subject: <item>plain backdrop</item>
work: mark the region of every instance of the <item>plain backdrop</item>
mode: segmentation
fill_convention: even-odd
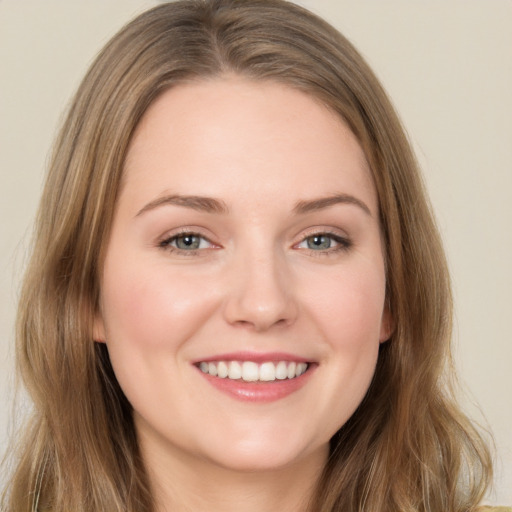
[[[447,250],[454,286],[456,304],[455,337],[457,363],[467,395],[463,402],[471,415],[491,428],[497,444],[497,472],[495,489],[487,501],[491,504],[512,504],[512,335],[512,65],[512,2],[508,0],[389,0],[306,0],[299,2],[330,21],[348,37],[369,61],[389,92],[403,120],[420,161]],[[0,0],[0,453],[6,450],[12,423],[12,403],[14,392],[13,325],[19,284],[26,258],[31,228],[39,197],[49,148],[66,105],[95,54],[114,32],[135,15],[159,2],[146,0]]]

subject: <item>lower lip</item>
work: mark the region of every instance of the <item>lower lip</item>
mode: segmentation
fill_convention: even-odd
[[[223,378],[215,377],[205,373],[198,369],[201,375],[213,386],[220,391],[240,401],[253,402],[273,402],[284,398],[301,389],[307,382],[314,371],[315,366],[310,364],[307,371],[300,376],[292,379],[277,380],[268,382],[247,382],[240,380],[234,380],[227,378]]]

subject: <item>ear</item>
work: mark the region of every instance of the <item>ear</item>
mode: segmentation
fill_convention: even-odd
[[[106,343],[106,337],[104,324],[102,315],[100,311],[97,311],[94,316],[93,329],[93,341],[100,343]]]
[[[395,327],[394,319],[389,305],[386,298],[386,301],[381,321],[381,326],[379,340],[380,343],[383,343],[389,340],[394,331]]]

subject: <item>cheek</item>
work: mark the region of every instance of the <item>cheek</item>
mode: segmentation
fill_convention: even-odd
[[[336,427],[344,423],[357,407],[366,393],[374,374],[380,346],[380,335],[385,299],[385,281],[383,265],[377,264],[341,268],[327,276],[317,275],[315,293],[309,295],[308,303],[309,313],[326,343],[323,353],[323,360],[328,373],[333,394],[325,398],[327,408],[330,402],[331,407],[339,412],[335,416]]]
[[[151,416],[151,411],[159,411],[171,398],[173,389],[182,389],[183,373],[188,366],[180,364],[185,356],[183,346],[201,329],[215,307],[216,297],[204,289],[205,276],[193,276],[186,272],[170,272],[168,266],[141,260],[131,262],[127,259],[112,258],[113,266],[106,262],[102,287],[102,311],[108,350],[115,375],[123,391],[136,411],[144,411]]]
[[[385,297],[385,282],[384,271],[379,264],[330,273],[324,280],[317,274],[314,288],[315,292],[308,295],[308,313],[321,333],[321,337],[326,343],[324,347],[322,360],[329,385],[324,388],[329,391],[318,397],[323,409],[331,411],[328,424],[330,433],[334,432],[348,420],[365,396],[374,374],[380,346],[380,332],[383,314]]]
[[[102,284],[102,308],[107,340],[110,345],[122,344],[123,348],[131,347],[137,350],[167,350],[171,347],[177,347],[188,338],[207,320],[216,300],[214,294],[204,289],[204,278],[181,272],[170,273],[168,268],[159,265],[127,263],[121,266],[109,266],[107,261],[105,268],[105,278]]]
[[[315,291],[308,293],[308,309],[315,318],[317,324],[323,331],[324,337],[329,340],[332,345],[344,346],[356,350],[363,349],[366,344],[379,344],[381,326],[383,317],[385,298],[385,282],[384,271],[379,265],[363,267],[359,269],[342,269],[336,273],[331,273],[323,279],[317,275],[313,285],[308,288]]]

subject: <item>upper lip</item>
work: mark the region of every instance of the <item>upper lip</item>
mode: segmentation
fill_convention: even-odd
[[[266,352],[264,353],[243,351],[234,352],[218,354],[195,360],[194,365],[203,362],[230,361],[241,361],[239,362],[249,361],[259,363],[278,361],[300,362],[307,363],[311,363],[312,360],[304,357],[289,353],[281,352]]]

